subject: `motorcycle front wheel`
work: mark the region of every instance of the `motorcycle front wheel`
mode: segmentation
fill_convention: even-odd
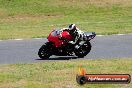
[[[49,52],[49,50],[47,46],[45,45],[47,44],[45,44],[41,46],[38,52],[38,56],[42,59],[48,59],[51,55]]]
[[[74,51],[75,55],[79,57],[79,58],[83,58],[85,56],[91,51],[91,47],[92,47],[90,42],[86,42],[86,43],[79,47],[79,49],[77,49]]]

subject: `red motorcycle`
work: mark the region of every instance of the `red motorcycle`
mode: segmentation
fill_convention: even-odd
[[[71,44],[67,42],[70,41],[74,38],[69,34],[69,32],[67,31],[53,30],[49,35],[47,38],[48,39],[48,43],[47,41],[44,45],[42,45],[38,52],[39,57],[42,59],[48,59],[51,55],[64,56],[70,56],[74,54],[79,57],[83,57],[87,55],[90,52],[91,48],[91,44],[92,43],[88,42],[96,36],[95,32],[87,33],[89,32],[84,32],[85,37],[84,35],[83,38],[78,40],[76,44]]]

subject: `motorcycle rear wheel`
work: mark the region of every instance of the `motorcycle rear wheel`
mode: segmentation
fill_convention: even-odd
[[[80,48],[75,50],[74,52],[76,56],[80,57],[78,58],[83,58],[85,56],[91,51],[91,47],[92,47],[90,42],[86,42],[84,45],[80,46]]]
[[[42,59],[47,59],[51,56],[45,43],[44,45],[42,45],[38,52],[38,56]]]

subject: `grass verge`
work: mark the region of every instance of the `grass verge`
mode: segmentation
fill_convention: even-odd
[[[78,66],[81,65],[82,65],[85,70],[86,68],[86,72],[89,73],[95,73],[102,74],[100,73],[109,74],[128,74],[132,75],[132,60],[130,59],[103,59],[93,60],[89,59],[91,60],[78,60],[60,61],[45,61],[37,63],[27,64],[22,64],[4,65],[0,65],[0,88],[132,88],[132,84],[87,84],[83,86],[81,86],[77,84],[75,79],[76,75],[78,72]]]
[[[4,39],[25,38],[31,38],[46,37],[53,28],[59,28],[66,27],[71,23],[76,23],[81,30],[90,32],[94,31],[98,34],[102,34],[107,35],[113,34],[124,33],[122,34],[132,33],[132,0],[80,0],[53,0],[55,1],[49,0],[0,0],[0,39]]]

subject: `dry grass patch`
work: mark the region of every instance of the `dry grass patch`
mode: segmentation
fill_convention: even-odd
[[[21,88],[81,88],[79,87],[84,88],[105,88],[109,86],[109,88],[131,88],[132,84],[92,84],[87,84],[83,86],[78,85],[76,82],[76,75],[78,72],[78,68],[81,64],[86,71],[86,72],[92,74],[90,73],[96,74],[94,73],[101,74],[128,74],[132,75],[132,60],[124,58],[125,59],[105,59],[91,60],[93,59],[87,60],[78,60],[60,61],[44,61],[39,63],[25,64],[4,65],[1,65],[0,68],[3,69],[4,69],[5,66],[9,68],[10,69],[16,69],[14,70],[2,70],[2,73],[0,73],[0,88],[3,87],[7,87],[12,88],[16,87]]]

